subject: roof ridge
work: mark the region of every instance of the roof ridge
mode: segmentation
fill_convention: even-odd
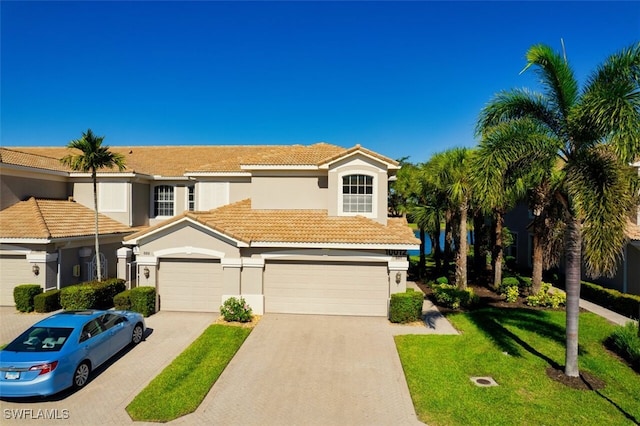
[[[31,202],[34,212],[36,216],[35,218],[37,223],[43,230],[46,234],[47,238],[51,238],[51,233],[44,217],[40,208],[38,201],[35,197],[31,197],[27,202]]]
[[[44,158],[52,160],[61,160],[58,158],[49,156],[36,153],[34,153],[22,151],[18,149],[13,149],[5,147],[0,147],[0,151],[5,150],[3,151],[8,151],[25,155],[36,157]],[[0,162],[3,162],[1,152],[0,154]]]

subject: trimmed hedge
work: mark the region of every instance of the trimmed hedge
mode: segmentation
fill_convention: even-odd
[[[34,303],[35,311],[41,313],[45,313],[55,311],[61,309],[60,300],[60,290],[51,290],[44,293],[38,294],[34,299]]]
[[[21,312],[32,312],[34,309],[34,297],[43,292],[43,290],[41,286],[37,284],[24,284],[14,287],[13,293],[15,305],[17,310]]]
[[[154,287],[142,286],[131,289],[130,292],[131,310],[140,313],[145,317],[147,317],[155,313],[156,307],[156,292]]]
[[[613,289],[605,288],[596,284],[581,281],[581,297],[620,314],[632,318],[637,318],[640,314],[640,296],[623,293]]]
[[[390,306],[390,311],[389,318],[392,323],[405,323],[420,320],[422,316],[422,310],[424,295],[422,292],[414,291],[411,289],[407,289],[406,293],[395,293],[391,295]]]
[[[126,289],[125,280],[115,278],[102,281],[94,281],[66,287],[61,290],[60,301],[62,307],[66,310],[103,309],[108,309],[114,306],[113,298]]]
[[[131,290],[126,290],[117,294],[114,298],[114,308],[117,310],[131,310],[131,303],[130,296]]]
[[[145,318],[155,313],[155,305],[156,295],[154,287],[143,286],[121,292],[114,297],[114,301],[115,309],[122,310],[129,310],[141,313]]]

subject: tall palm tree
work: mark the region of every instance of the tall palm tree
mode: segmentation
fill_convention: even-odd
[[[82,133],[82,137],[68,143],[67,148],[79,150],[82,153],[76,154],[69,154],[62,158],[61,163],[76,171],[90,172],[93,185],[93,193],[95,217],[95,247],[97,274],[97,280],[102,281],[100,254],[99,247],[99,219],[97,197],[97,170],[116,167],[122,172],[125,168],[125,163],[124,156],[118,153],[111,152],[108,146],[101,144],[105,136],[95,136],[91,129],[86,130],[88,131]]]
[[[632,184],[626,169],[628,162],[636,157],[640,151],[640,42],[611,56],[591,76],[581,91],[566,57],[545,45],[534,45],[526,52],[527,64],[524,71],[533,68],[539,76],[545,92],[535,93],[521,88],[498,93],[481,112],[478,127],[480,132],[502,122],[526,118],[541,126],[557,141],[553,154],[562,164],[564,174],[562,190],[555,194],[563,206],[562,210],[567,227],[564,246],[567,296],[565,375],[572,377],[579,377],[578,360],[578,329],[581,265],[584,261],[587,274],[593,277],[613,274],[626,239],[625,230],[628,215],[632,205]],[[522,163],[530,165],[539,154],[547,151],[533,137],[529,142],[530,161]]]
[[[472,151],[466,148],[453,148],[435,155],[432,159],[434,166],[432,170],[436,187],[446,192],[449,203],[449,215],[445,215],[446,218],[455,217],[456,262],[456,269],[455,276],[456,286],[460,289],[467,289],[467,255],[468,251],[467,230],[468,213],[470,206],[472,190],[469,171]]]

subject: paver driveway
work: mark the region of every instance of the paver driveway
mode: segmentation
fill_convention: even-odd
[[[77,392],[65,391],[51,399],[42,400],[38,398],[16,401],[0,401],[0,424],[42,424],[54,422],[76,425],[94,425],[107,424],[116,425],[132,423],[125,409],[126,405],[167,365],[210,325],[217,318],[217,314],[167,312],[162,311],[146,319],[146,323],[149,330],[145,341],[108,364],[107,368],[101,367],[86,387]],[[25,327],[18,330],[11,339],[40,318],[36,315],[16,314],[1,308],[3,332],[10,320],[26,322]],[[60,419],[45,421],[38,419],[34,420],[14,419],[19,415],[26,417],[35,417],[39,415],[51,415]],[[4,331],[1,336],[5,338]]]
[[[273,425],[421,425],[416,416],[392,335],[397,331],[385,318],[269,314],[264,316],[218,380],[197,411],[171,423],[180,424]]]

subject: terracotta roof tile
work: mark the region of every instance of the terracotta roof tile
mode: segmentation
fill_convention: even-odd
[[[0,163],[29,167],[40,169],[56,171],[69,171],[68,168],[60,163],[59,159],[39,154],[29,153],[23,152],[16,150],[4,148],[0,148]]]
[[[95,214],[93,210],[73,201],[61,200],[37,199],[33,197],[27,200],[19,202],[5,209],[0,212],[0,238],[25,238],[50,239],[76,237],[93,235],[95,231]],[[99,218],[99,229],[101,235],[133,232],[133,229],[100,213]]]
[[[125,157],[126,171],[152,175],[171,176],[182,176],[188,172],[242,172],[241,165],[318,165],[325,159],[334,157],[346,151],[344,148],[324,143],[318,143],[310,146],[296,145],[270,145],[218,146],[135,146],[122,147],[114,146],[109,148],[114,152],[120,153]],[[15,151],[57,159],[61,158],[73,151],[65,147],[15,147]],[[116,172],[117,168],[110,171]]]
[[[401,245],[420,244],[404,219],[399,218],[390,219],[386,226],[362,216],[348,217],[329,217],[326,210],[252,210],[250,200],[245,200],[205,212],[190,212],[153,227],[158,228],[183,218],[188,217],[230,237],[246,243],[266,242],[273,243],[327,243]],[[140,237],[147,230],[130,236],[125,239]]]
[[[640,240],[640,225],[634,223],[630,221],[627,224],[626,231],[627,237],[632,240]]]

